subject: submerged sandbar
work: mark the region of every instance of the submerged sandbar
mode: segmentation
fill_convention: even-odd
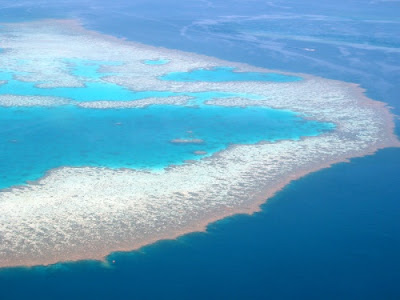
[[[122,61],[119,65],[103,66],[108,76],[97,79],[142,91],[202,92],[211,91],[259,95],[258,101],[242,97],[212,99],[203,105],[236,106],[263,106],[294,111],[312,120],[335,123],[336,129],[321,135],[294,140],[260,143],[253,145],[233,145],[226,150],[200,160],[154,172],[131,169],[113,169],[88,167],[71,168],[67,166],[50,171],[37,182],[0,191],[0,267],[10,266],[51,264],[63,261],[87,259],[102,259],[111,252],[132,250],[161,239],[171,239],[186,233],[204,229],[208,223],[236,213],[251,213],[258,210],[260,205],[289,182],[306,174],[351,158],[370,154],[383,147],[399,147],[399,142],[393,131],[393,117],[383,103],[368,99],[358,85],[301,74],[288,74],[294,76],[301,76],[302,80],[293,82],[183,82],[159,80],[160,76],[173,72],[186,72],[196,69],[210,69],[220,66],[230,66],[242,71],[271,72],[263,69],[195,54],[131,43],[84,29],[77,22],[49,20],[29,23],[5,24],[0,29],[1,47],[8,50],[0,56],[1,66],[23,73],[18,79],[33,82],[46,82],[46,87],[82,87],[82,79],[72,76],[65,67],[65,58],[105,61]],[[91,109],[100,108],[115,108],[112,101],[103,101],[74,103],[69,99],[10,96],[2,95],[0,104],[7,107],[26,106],[78,105]],[[168,58],[168,63],[155,67],[147,66],[142,62],[153,57]],[[152,98],[138,105],[126,104],[137,109],[149,105],[165,104],[166,99]],[[173,97],[167,99],[169,105],[186,105],[187,98]],[[125,104],[118,102],[117,108],[123,108]],[[29,63],[18,64],[22,58]]]

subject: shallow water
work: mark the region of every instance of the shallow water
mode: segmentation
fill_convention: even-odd
[[[101,72],[100,68],[104,66],[119,66],[123,63],[115,61],[116,62],[110,61],[102,61],[84,60],[74,58],[76,59],[65,59],[64,62],[68,64],[72,70],[72,75],[79,77],[84,77],[87,81],[88,79],[95,80],[99,79],[102,77],[116,75],[116,73]]]
[[[0,94],[35,95],[63,97],[77,101],[114,100],[131,100],[149,97],[164,97],[176,95],[185,95],[193,97],[189,102],[189,106],[167,106],[159,105],[137,109],[85,109],[72,106],[66,106],[47,108],[40,107],[18,108],[0,108],[0,158],[5,162],[0,165],[0,189],[40,178],[46,171],[63,166],[90,166],[120,168],[158,169],[173,165],[181,164],[187,160],[196,160],[227,148],[230,144],[252,144],[262,141],[274,141],[286,139],[298,139],[304,136],[314,136],[333,128],[332,124],[304,120],[293,112],[256,107],[249,108],[223,107],[204,105],[205,101],[215,98],[240,97],[258,99],[258,95],[216,92],[178,93],[158,91],[147,91],[135,92],[118,85],[102,81],[101,77],[113,73],[103,73],[101,67],[120,65],[120,62],[93,61],[77,59],[64,59],[71,74],[84,80],[86,87],[66,88],[38,88],[35,82],[19,81],[15,77],[18,73],[4,70],[0,74],[0,79],[8,81],[0,89]],[[219,67],[211,77],[225,80],[232,69]],[[204,143],[170,143],[175,139],[201,139]],[[262,76],[257,73],[236,73],[235,77],[246,80],[255,76]],[[197,80],[205,80],[203,71],[186,73]],[[279,81],[281,77],[277,76],[269,79]],[[197,151],[207,152],[199,156]]]
[[[314,136],[333,128],[332,124],[305,120],[292,112],[255,107],[251,108],[223,107],[205,105],[200,107],[168,106],[157,105],[140,109],[111,109],[107,110],[85,109],[72,106],[47,108],[38,107],[22,108],[0,108],[0,158],[3,162],[0,166],[0,184],[2,188],[40,178],[48,170],[63,166],[94,166],[118,168],[126,167],[146,169],[167,167],[172,164],[181,164],[186,160],[199,159],[205,155],[195,155],[195,151],[206,151],[208,155],[227,148],[230,144],[249,144],[261,141],[273,141],[285,139],[298,139],[304,136]],[[204,143],[171,143],[175,139],[202,139]]]
[[[99,80],[92,80],[94,79],[98,79],[108,74],[98,72],[99,65],[93,64],[91,65],[78,65],[72,72],[72,74],[86,78],[85,87],[68,87],[46,88],[40,88],[35,85],[39,82],[31,82],[21,81],[14,78],[14,75],[19,73],[8,71],[0,71],[0,80],[7,80],[6,84],[0,85],[0,94],[9,94],[27,96],[31,95],[38,96],[50,96],[66,98],[81,102],[84,101],[97,101],[101,100],[118,101],[125,101],[136,100],[151,97],[165,97],[179,95],[176,93],[165,91],[133,91],[118,85]]]
[[[115,73],[102,72],[102,67],[107,66],[117,66],[123,64],[119,62],[94,61],[78,59],[63,59],[71,75],[82,79],[85,85],[84,87],[67,87],[41,88],[37,87],[38,82],[29,82],[16,79],[16,75],[25,75],[26,73],[0,69],[0,80],[7,80],[6,84],[0,85],[0,94],[9,94],[25,96],[51,96],[71,99],[79,102],[108,100],[106,101],[129,101],[153,97],[158,97],[181,96],[187,95],[198,98],[195,102],[197,104],[216,97],[246,97],[252,99],[256,99],[257,95],[248,95],[231,93],[211,92],[199,92],[197,93],[185,92],[180,93],[167,91],[134,91],[112,83],[101,80],[101,78],[106,76],[119,75]],[[188,72],[172,72],[160,77],[163,80],[170,80],[186,82],[191,81],[212,81],[216,82],[229,81],[252,81],[256,80],[261,81],[286,82],[302,80],[298,77],[273,73],[241,72],[233,72],[234,68],[221,67],[211,70],[205,70],[201,69]]]

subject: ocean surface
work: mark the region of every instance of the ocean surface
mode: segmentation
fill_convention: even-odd
[[[209,226],[207,233],[194,233],[172,241],[163,241],[130,253],[115,253],[108,258],[109,265],[93,262],[67,263],[46,267],[6,269],[0,272],[0,299],[396,299],[400,291],[396,280],[400,275],[397,267],[400,263],[398,248],[392,245],[397,243],[399,229],[398,218],[400,212],[397,194],[398,178],[393,164],[400,164],[398,150],[386,149],[373,156],[355,159],[350,163],[343,163],[310,175],[291,184],[262,207],[262,211],[252,216],[241,215],[223,220]]]
[[[400,261],[400,206],[398,200],[400,181],[400,149],[385,149],[372,156],[355,159],[309,175],[292,183],[265,204],[261,212],[250,216],[235,216],[210,225],[207,232],[190,234],[173,241],[163,241],[130,253],[115,253],[108,258],[109,264],[94,262],[66,263],[45,267],[7,269],[0,271],[0,299],[261,299],[400,299]],[[244,2],[215,0],[207,1],[114,1],[18,1],[14,3],[0,0],[1,21],[25,21],[37,18],[78,18],[88,28],[147,44],[189,51],[252,64],[257,66],[313,74],[335,79],[359,83],[366,89],[368,96],[385,102],[394,107],[393,112],[400,113],[400,36],[399,1],[300,1],[254,1],[251,6]]]

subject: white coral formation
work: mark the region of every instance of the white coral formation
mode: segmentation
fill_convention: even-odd
[[[35,184],[3,190],[0,194],[0,266],[48,264],[60,261],[95,258],[99,259],[114,251],[134,249],[160,239],[173,238],[184,233],[202,229],[209,222],[237,212],[249,213],[255,211],[261,203],[291,180],[339,161],[368,154],[381,147],[400,146],[393,132],[392,118],[386,107],[365,97],[356,85],[304,75],[302,81],[291,83],[236,82],[232,83],[173,83],[158,81],[157,76],[165,72],[221,65],[237,66],[244,70],[253,70],[248,66],[230,63],[196,55],[123,42],[86,31],[72,23],[54,22],[6,25],[6,31],[13,31],[0,45],[9,49],[11,57],[0,61],[14,67],[10,58],[27,58],[26,49],[30,49],[31,67],[39,68],[27,80],[47,80],[56,77],[55,86],[76,84],[74,77],[57,77],[64,71],[57,57],[75,57],[100,60],[115,60],[116,56],[124,62],[124,66],[113,66],[109,69],[124,75],[106,78],[107,80],[142,90],[155,89],[193,92],[210,90],[257,94],[264,100],[250,100],[242,98],[213,99],[206,104],[234,106],[258,105],[293,110],[308,118],[336,123],[336,130],[320,136],[304,138],[298,141],[284,141],[251,145],[237,145],[210,157],[157,172],[141,171],[129,169],[112,170],[104,168],[74,168],[66,167],[51,171]],[[149,57],[166,57],[171,61],[167,64],[151,68],[140,63]],[[112,106],[111,102],[103,101],[85,107],[107,108]],[[182,105],[187,99],[173,98],[170,104]],[[152,99],[150,104],[157,104],[157,99]],[[60,50],[60,43],[66,46]]]
[[[70,104],[71,101],[68,99],[56,97],[40,96],[32,96],[12,95],[0,95],[0,106],[9,107],[15,107],[38,106],[49,107],[54,106],[65,105]]]
[[[160,98],[155,97],[136,100],[130,101],[106,101],[108,100],[100,101],[94,101],[77,103],[76,105],[85,108],[105,109],[116,108],[143,108],[152,105],[186,105],[189,99],[193,97],[183,96],[171,96],[169,97]]]

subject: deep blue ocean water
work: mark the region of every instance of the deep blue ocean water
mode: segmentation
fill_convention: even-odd
[[[125,254],[113,254],[116,264],[106,268],[93,261],[34,268],[4,270],[0,272],[0,299],[275,299],[399,299],[400,263],[400,212],[398,198],[400,182],[400,149],[385,149],[372,156],[356,159],[310,175],[291,184],[266,204],[261,212],[251,216],[236,216],[210,225],[207,233],[187,235],[175,241],[161,242],[138,251]],[[59,1],[26,1],[18,3],[0,0],[1,21],[24,21],[34,18],[78,18],[88,27],[107,33],[152,45],[180,49],[270,68],[314,74],[330,78],[360,83],[370,97],[387,102],[399,113],[400,78],[399,1],[328,0],[324,1],[253,1],[250,6],[247,1],[197,0],[179,1],[104,1],[81,0]]]
[[[236,216],[210,225],[207,233],[194,233],[172,241],[164,241],[131,253],[114,254],[109,258],[110,266],[103,266],[99,263],[89,262],[59,264],[51,267],[21,268],[3,270],[0,274],[0,299],[323,299],[397,299],[400,289],[395,279],[400,277],[398,248],[393,246],[400,242],[397,233],[400,229],[398,218],[400,211],[397,194],[398,178],[392,164],[400,164],[398,150],[386,149],[376,155],[352,160],[350,164],[344,163],[308,176],[291,184],[262,207],[263,211],[252,216]]]

